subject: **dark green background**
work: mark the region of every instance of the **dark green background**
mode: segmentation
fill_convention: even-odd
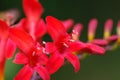
[[[75,23],[80,22],[84,24],[84,29],[82,32],[81,40],[86,41],[87,39],[87,27],[89,20],[93,18],[97,18],[99,22],[98,26],[97,33],[96,32],[97,38],[102,37],[103,33],[103,29],[104,23],[106,20],[110,18],[114,20],[114,24],[113,33],[115,33],[115,28],[117,24],[117,22],[120,18],[120,0],[41,0],[41,2],[44,7],[45,11],[42,17],[45,18],[45,16],[50,15],[54,16],[60,19],[66,19],[71,18],[76,21],[75,22]],[[103,56],[90,56],[83,60],[81,60],[81,70],[76,74],[75,74],[71,65],[70,64],[66,65],[59,70],[58,72],[53,75],[52,76],[52,80],[120,80],[120,57],[120,52],[118,48],[117,50],[109,52],[105,52],[107,53]],[[22,0],[0,0],[0,11],[3,10],[5,10],[13,8],[17,8],[20,10],[21,16],[22,17],[24,16],[22,8]],[[7,62],[6,69],[6,80],[12,80],[16,73],[17,73],[21,66],[19,65],[12,64],[12,60],[10,60]]]

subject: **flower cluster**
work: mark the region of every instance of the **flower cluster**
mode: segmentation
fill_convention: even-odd
[[[5,63],[6,59],[12,58],[17,48],[18,50],[15,55],[14,61],[13,62],[17,64],[21,64],[24,65],[23,67],[14,78],[14,80],[35,80],[34,75],[37,77],[38,74],[43,80],[50,80],[50,76],[60,69],[63,65],[64,66],[67,61],[71,63],[74,68],[74,72],[78,72],[80,68],[80,59],[84,58],[86,54],[89,55],[89,54],[98,55],[104,55],[105,53],[105,49],[109,48],[108,44],[112,43],[110,42],[115,42],[115,45],[119,43],[120,43],[120,38],[119,40],[120,32],[120,23],[119,21],[117,31],[118,35],[110,36],[111,29],[113,23],[111,19],[106,21],[105,25],[104,38],[102,39],[94,39],[96,27],[98,22],[97,19],[93,19],[89,22],[88,29],[88,42],[83,42],[79,40],[80,34],[82,30],[83,26],[81,23],[74,24],[72,19],[70,19],[63,21],[56,18],[52,16],[47,16],[45,20],[41,17],[44,10],[42,6],[38,1],[39,0],[23,0],[23,9],[26,17],[23,18],[16,24],[11,23],[11,19],[13,15],[9,14],[10,15],[7,15],[6,19],[0,19],[0,80],[4,80],[4,71]],[[42,38],[45,34],[47,34],[51,37],[51,41],[43,41]],[[72,32],[68,33],[68,30],[73,26]]]

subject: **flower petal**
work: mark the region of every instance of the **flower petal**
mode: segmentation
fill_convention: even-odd
[[[45,44],[45,48],[48,53],[52,53],[56,51],[56,45],[55,47],[54,43],[50,42],[48,42]]]
[[[107,40],[109,43],[116,42],[118,39],[119,38],[118,35],[114,35],[110,36]]]
[[[27,23],[27,19],[26,18],[22,18],[19,22],[19,23],[14,26],[22,30],[24,30],[28,32],[29,29],[27,25],[26,27]]]
[[[77,55],[76,57],[75,55],[71,53],[67,53],[65,56],[66,59],[73,65],[75,73],[76,72],[78,72],[80,68],[80,63],[78,57],[77,59]]]
[[[47,31],[47,28],[43,19],[40,19],[40,20],[37,25],[36,28],[35,32],[35,36],[38,38],[43,36]]]
[[[0,20],[0,63],[3,59],[4,61],[5,56],[6,44],[7,44],[8,34],[8,27],[6,23],[4,21]]]
[[[84,48],[85,46],[85,44],[83,42],[79,41],[72,41],[74,42],[69,42],[69,44],[68,44],[71,51],[78,51]]]
[[[75,40],[79,40],[80,34],[82,30],[83,26],[81,23],[77,23],[76,26],[75,24],[72,32],[72,38]]]
[[[24,64],[28,63],[28,59],[24,54],[19,52],[20,53],[17,53],[13,62],[17,64]]]
[[[67,31],[68,30],[72,27],[72,26],[74,22],[72,19],[68,19],[63,21],[62,22],[62,23]]]
[[[39,0],[23,0],[23,8],[25,13],[27,17],[30,21],[35,21],[36,22],[42,14],[43,12],[43,10],[42,5],[37,1]]]
[[[63,65],[64,61],[64,57],[58,54],[59,55],[55,54],[53,55],[51,55],[49,60],[48,61],[47,65],[46,66],[46,67],[50,74],[52,74],[56,72],[58,69],[59,71],[59,68]]]
[[[96,54],[103,55],[105,54],[105,49],[101,47],[94,44],[88,43],[87,42],[85,50],[86,49],[88,51],[85,51],[92,54]]]
[[[10,39],[8,39],[7,43],[6,54],[6,58],[12,58],[12,57],[14,54],[16,50],[16,46],[14,42]]]
[[[91,42],[94,44],[101,46],[107,46],[108,43],[107,40],[101,39],[95,39]]]
[[[15,77],[14,80],[30,80],[33,73],[33,70],[27,65],[23,67]]]
[[[0,38],[2,38],[6,39],[8,36],[8,28],[9,28],[7,24],[8,23],[3,22],[5,21],[0,20]]]
[[[49,73],[46,68],[45,68],[41,66],[37,66],[35,69],[43,80],[50,80],[50,76]]]
[[[47,16],[46,19],[48,32],[52,38],[53,40],[57,41],[58,39],[61,35],[66,34],[65,28],[61,22],[62,21],[60,21],[57,19],[51,16]]]
[[[24,53],[28,53],[32,51],[33,51],[34,47],[35,47],[35,43],[31,36],[24,31],[22,30],[20,30],[16,28],[11,28],[10,30],[9,28],[10,36],[10,37],[16,44]]]

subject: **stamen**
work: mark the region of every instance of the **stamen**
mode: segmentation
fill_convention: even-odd
[[[46,53],[46,49],[44,47],[42,50],[43,53]]]
[[[75,40],[71,39],[70,38],[70,42],[75,42]]]
[[[46,44],[46,42],[44,41],[41,42],[44,44]]]
[[[69,46],[65,43],[63,43],[64,46],[68,48]]]
[[[73,34],[74,34],[78,35],[79,33],[77,31],[73,30]]]
[[[32,54],[32,56],[35,56],[35,52],[36,54],[35,50]]]
[[[40,50],[40,47],[37,47],[37,50]]]

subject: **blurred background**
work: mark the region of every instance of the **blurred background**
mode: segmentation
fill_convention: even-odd
[[[98,26],[96,34],[96,38],[102,38],[103,34],[103,30],[105,21],[110,18],[113,19],[114,23],[113,34],[115,33],[115,29],[117,24],[117,22],[120,18],[120,0],[40,0],[45,10],[44,13],[42,17],[44,18],[48,15],[51,15],[63,20],[70,18],[71,18],[76,22],[74,23],[80,22],[84,25],[83,30],[81,36],[81,40],[83,41],[87,41],[87,27],[89,20],[93,18],[97,18],[99,23],[98,22]],[[66,65],[53,75],[51,80],[120,80],[120,51],[118,48],[117,50],[111,51],[105,52],[107,53],[103,56],[100,56],[92,55],[82,60],[81,61],[81,68],[79,72],[77,74],[75,73],[74,72],[72,67],[71,64]],[[0,0],[0,12],[6,10],[14,8],[16,8],[20,11],[20,15],[19,19],[20,19],[25,16],[24,15],[22,8],[22,0]],[[17,65],[12,63],[12,60],[8,60],[6,64],[6,70],[5,72],[6,80],[12,80],[16,73],[17,74],[19,70],[22,66],[21,65]]]

